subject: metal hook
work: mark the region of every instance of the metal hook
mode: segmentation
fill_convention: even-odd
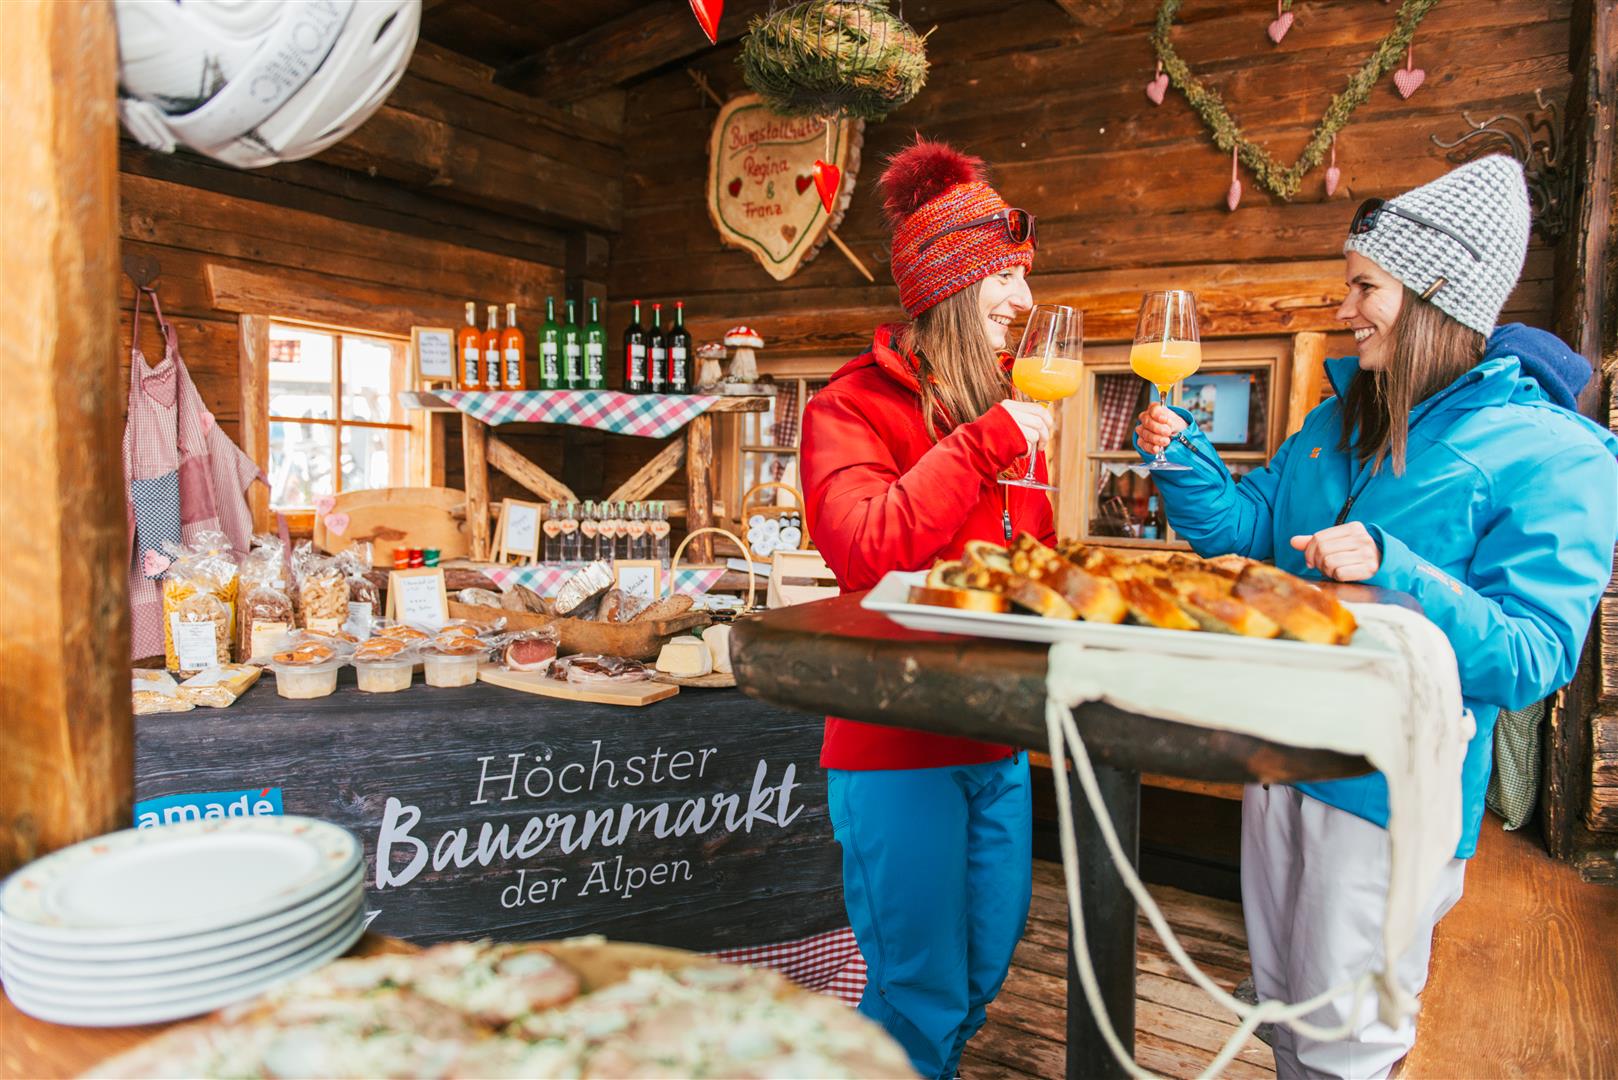
[[[124,254],[121,260],[122,269],[131,279],[138,289],[149,292],[154,292],[154,284],[160,276],[161,270],[158,260],[151,256],[132,254]]]

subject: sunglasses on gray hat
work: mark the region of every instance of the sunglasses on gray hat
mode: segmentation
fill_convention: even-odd
[[[1350,236],[1361,236],[1372,232],[1381,214],[1388,214],[1402,218],[1424,228],[1444,234],[1460,245],[1478,262],[1484,262],[1481,253],[1475,245],[1453,229],[1414,212],[1400,208],[1380,198],[1371,198],[1364,201],[1357,209],[1349,227]]]

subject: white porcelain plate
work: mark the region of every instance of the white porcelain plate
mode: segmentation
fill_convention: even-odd
[[[119,832],[89,840],[42,858],[14,873],[0,889],[0,912],[5,916],[6,932],[37,940],[100,944],[153,941],[250,923],[318,896],[349,875],[361,859],[360,843],[350,832],[335,825],[303,816],[200,820]]]
[[[909,587],[925,583],[925,572],[890,572],[860,601],[863,608],[879,612],[904,627],[922,631],[1049,644],[1069,640],[1092,648],[1146,652],[1171,660],[1176,657],[1221,659],[1328,669],[1344,668],[1387,659],[1390,651],[1369,633],[1357,633],[1348,646],[1330,646],[1280,639],[1264,639],[1197,631],[1178,631],[1146,626],[1051,619],[1030,614],[977,612],[908,602]]]
[[[182,991],[167,990],[152,994],[129,994],[122,1004],[86,1001],[78,995],[64,995],[9,978],[5,987],[8,998],[23,1012],[49,1022],[80,1026],[119,1026],[164,1022],[201,1014],[252,997],[280,983],[318,967],[345,953],[364,932],[365,913],[362,906],[334,932],[298,953],[252,971],[191,986]]]

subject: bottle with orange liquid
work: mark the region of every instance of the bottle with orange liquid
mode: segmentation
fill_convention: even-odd
[[[459,358],[457,377],[458,388],[462,390],[482,390],[482,335],[477,328],[475,302],[469,300],[465,305],[465,316],[466,324],[459,332],[457,342],[457,354]]]
[[[487,328],[482,337],[483,371],[483,390],[494,391],[501,389],[502,375],[501,337],[498,326],[498,306],[490,303],[487,307]]]
[[[525,389],[526,377],[524,352],[526,339],[517,324],[515,303],[507,303],[506,308],[506,328],[501,336],[501,349],[503,360],[501,376],[501,388],[508,391],[519,391]]]

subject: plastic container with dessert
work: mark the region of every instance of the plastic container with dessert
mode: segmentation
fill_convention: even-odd
[[[355,667],[358,687],[361,691],[373,693],[398,692],[409,688],[418,656],[418,649],[397,638],[383,637],[371,637],[355,650],[352,660]]]
[[[476,682],[480,664],[487,658],[491,645],[490,641],[474,634],[447,629],[423,645],[421,652],[427,685],[444,688],[467,686]]]
[[[327,696],[335,691],[338,672],[352,652],[352,646],[326,636],[300,631],[291,635],[288,648],[272,656],[270,666],[275,675],[278,696],[295,699],[309,699]]]

